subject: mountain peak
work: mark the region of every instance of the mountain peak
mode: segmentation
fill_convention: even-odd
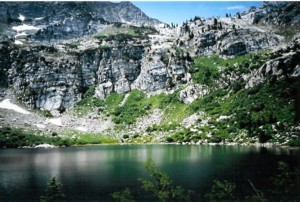
[[[125,5],[134,5],[129,1],[122,1],[118,4]]]

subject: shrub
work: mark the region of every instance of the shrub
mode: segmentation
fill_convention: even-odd
[[[116,123],[124,123],[131,124],[135,122],[137,118],[147,113],[145,109],[146,109],[146,106],[144,102],[145,94],[139,91],[135,90],[131,92],[123,106],[118,106],[116,107],[114,112],[113,113],[114,116],[112,120]]]
[[[277,165],[277,169],[275,174],[271,177],[271,181],[273,185],[272,194],[273,199],[275,199],[279,201],[296,201],[300,200],[299,192],[300,186],[300,169],[296,168],[292,169],[288,164],[282,161],[279,161]]]
[[[71,142],[67,141],[64,141],[65,139],[58,137],[49,136],[42,134],[38,134],[32,131],[27,131],[24,129],[12,128],[8,126],[4,126],[6,127],[0,128],[0,148],[6,147],[7,148],[16,148],[24,146],[32,146],[45,143],[55,145],[65,146],[69,146]]]
[[[287,143],[289,145],[287,146],[292,146],[292,147],[296,146],[300,146],[300,138],[291,140]]]
[[[149,159],[146,163],[145,167],[148,172],[150,176],[150,179],[140,179],[140,180],[142,184],[142,188],[153,193],[154,196],[160,201],[191,201],[191,197],[192,198],[194,193],[192,191],[186,190],[179,186],[174,186],[169,178],[166,174],[159,171],[156,167],[153,161]]]
[[[129,137],[129,135],[125,134],[124,136],[123,134],[123,139],[128,139]]]
[[[173,138],[169,137],[167,137],[166,140],[166,142],[170,143],[174,142]]]
[[[130,189],[129,188],[125,188],[124,190],[117,192],[115,192],[111,194],[113,199],[116,201],[123,202],[133,202],[135,201]]]
[[[234,183],[229,182],[225,180],[221,181],[217,180],[214,180],[212,185],[211,190],[208,194],[205,195],[205,198],[211,201],[222,201],[233,200],[235,199],[234,194],[234,193],[236,186]]]

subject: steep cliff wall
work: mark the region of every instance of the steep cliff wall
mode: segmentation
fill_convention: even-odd
[[[73,106],[79,101],[89,86],[96,85],[95,96],[102,99],[112,92],[126,93],[134,89],[149,93],[161,90],[177,89],[181,86],[193,82],[188,70],[193,66],[193,57],[218,54],[225,58],[230,58],[248,53],[278,46],[284,38],[263,27],[257,27],[247,14],[243,14],[241,18],[235,17],[213,18],[206,19],[196,18],[178,27],[158,26],[157,31],[152,28],[142,27],[137,28],[126,24],[111,24],[107,21],[119,22],[125,19],[126,23],[136,23],[140,18],[145,23],[160,23],[140,13],[141,11],[128,2],[118,4],[103,2],[79,2],[75,3],[63,2],[49,3],[42,2],[38,3],[0,3],[0,13],[3,21],[9,26],[5,33],[14,36],[10,39],[3,39],[0,47],[1,85],[13,87],[19,99],[32,108],[63,111]],[[35,32],[26,31],[25,35],[18,31],[14,32],[12,26],[26,26],[30,26]],[[205,93],[196,93],[193,100],[199,95],[207,94],[210,90],[205,90]],[[186,94],[186,100],[193,90],[188,90],[182,97]],[[19,14],[23,14],[25,18],[20,18]],[[206,87],[199,87],[198,89],[206,89]],[[120,16],[116,15],[120,11]]]
[[[111,91],[115,91],[119,93],[124,93],[131,90],[130,86],[140,72],[140,61],[145,48],[141,46],[120,47],[118,48],[96,49],[88,50],[81,52],[71,54],[61,52],[56,49],[42,46],[37,46],[33,48],[14,49],[10,53],[10,57],[14,59],[9,69],[8,79],[10,84],[14,89],[19,98],[28,105],[33,108],[41,108],[49,110],[57,110],[61,111],[72,106],[81,99],[81,95],[87,90],[88,86],[98,84],[105,86],[110,85],[109,89],[99,89],[99,97],[103,98]]]

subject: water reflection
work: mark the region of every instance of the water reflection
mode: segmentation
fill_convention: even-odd
[[[147,176],[144,165],[148,158],[153,159],[159,169],[167,173],[174,182],[190,189],[193,189],[204,193],[208,191],[208,185],[214,179],[230,179],[239,183],[247,183],[245,179],[252,179],[257,184],[264,183],[274,167],[277,161],[282,160],[289,161],[296,165],[299,165],[300,154],[299,150],[289,150],[280,148],[271,148],[236,146],[172,145],[121,145],[117,146],[78,147],[70,148],[62,148],[49,150],[41,149],[28,149],[24,150],[16,149],[12,149],[0,150],[0,192],[1,200],[8,201],[38,201],[44,190],[47,182],[51,176],[56,176],[64,185],[64,191],[70,201],[106,201],[110,200],[110,193],[121,189],[127,186],[138,189],[140,186],[136,179]]]

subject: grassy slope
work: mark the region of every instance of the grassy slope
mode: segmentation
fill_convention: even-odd
[[[39,132],[22,129],[14,128],[7,126],[0,128],[0,148],[15,148],[28,146],[30,147],[41,144],[50,144],[58,146],[84,145],[85,144],[117,144],[119,141],[111,137],[98,134],[82,133],[74,131],[68,131],[67,133],[59,134],[53,132],[52,135],[47,134],[43,134]]]
[[[274,83],[267,83],[248,89],[244,89],[245,83],[242,81],[228,81],[229,74],[242,75],[260,67],[265,62],[269,59],[268,51],[264,51],[256,54],[250,54],[226,60],[216,56],[196,58],[194,67],[190,70],[193,76],[194,82],[208,85],[213,90],[210,94],[202,98],[196,100],[192,103],[188,105],[184,105],[178,98],[178,91],[170,95],[163,94],[147,97],[145,93],[135,90],[131,92],[124,104],[125,105],[119,106],[125,95],[112,94],[102,101],[92,97],[93,91],[89,90],[86,94],[91,94],[77,104],[77,108],[88,110],[101,107],[103,112],[112,117],[114,122],[125,127],[136,122],[138,118],[150,113],[155,109],[159,109],[163,112],[162,123],[148,128],[147,132],[154,135],[162,131],[165,135],[165,141],[188,142],[192,141],[207,140],[208,142],[235,141],[258,141],[262,142],[271,141],[284,142],[285,138],[277,135],[282,134],[294,123],[295,115],[293,91],[293,85],[287,80],[281,80]],[[200,124],[201,120],[194,126],[186,128],[181,125],[183,119],[197,112],[205,112],[205,116],[203,119],[208,119],[208,124]],[[229,85],[225,88],[220,86],[219,81],[226,81]],[[217,119],[222,116],[228,117],[222,120]]]

